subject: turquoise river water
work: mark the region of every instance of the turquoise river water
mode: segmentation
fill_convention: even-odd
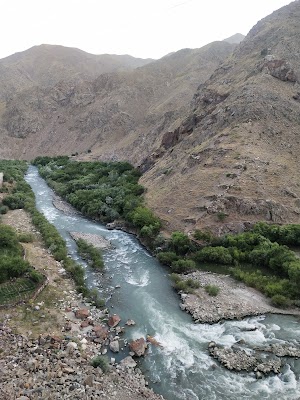
[[[66,241],[69,254],[85,267],[89,286],[98,288],[102,296],[107,299],[107,306],[111,312],[119,314],[124,324],[127,319],[134,319],[136,325],[127,329],[125,334],[128,339],[135,339],[149,334],[162,344],[164,348],[151,348],[145,358],[140,361],[140,367],[143,371],[150,386],[168,400],[222,400],[261,399],[293,400],[300,399],[300,360],[286,358],[282,373],[257,380],[253,374],[231,372],[220,366],[208,355],[207,347],[209,342],[215,340],[218,344],[231,345],[242,339],[251,345],[274,343],[281,343],[287,340],[300,345],[300,320],[294,317],[273,315],[247,318],[240,321],[227,321],[214,324],[195,324],[190,316],[180,310],[178,296],[172,288],[167,269],[161,266],[139,243],[134,236],[118,230],[107,230],[102,224],[94,222],[80,215],[68,215],[52,206],[53,192],[39,175],[36,167],[30,166],[26,178],[35,193],[37,207],[58,230]],[[115,248],[104,253],[106,271],[104,275],[90,271],[78,256],[75,241],[69,236],[69,231],[75,231],[102,235],[113,243]],[[250,326],[258,328],[254,331],[244,331]],[[114,289],[116,285],[121,285],[119,289]]]

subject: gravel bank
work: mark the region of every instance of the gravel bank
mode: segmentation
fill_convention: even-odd
[[[204,323],[215,323],[221,320],[236,319],[269,313],[293,315],[300,315],[300,309],[281,309],[271,306],[269,299],[256,290],[241,283],[236,281],[228,275],[222,275],[209,272],[198,271],[182,276],[182,279],[192,279],[200,283],[200,288],[195,290],[194,294],[181,294],[182,303],[181,308],[191,314],[195,322]],[[219,294],[214,297],[209,295],[205,290],[205,285],[214,285],[220,288]]]

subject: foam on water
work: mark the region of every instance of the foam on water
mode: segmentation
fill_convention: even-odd
[[[130,274],[126,275],[125,280],[128,283],[134,286],[138,286],[143,287],[147,286],[150,282],[149,271],[146,271],[141,273],[141,275],[137,277],[135,277]],[[131,270],[130,271],[131,273]]]

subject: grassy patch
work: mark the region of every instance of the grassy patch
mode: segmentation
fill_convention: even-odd
[[[14,280],[3,283],[0,286],[0,304],[8,304],[13,303],[24,300],[29,297],[36,290],[37,284],[30,279],[25,277],[21,277]]]
[[[206,285],[205,287],[205,291],[211,296],[217,296],[220,291],[220,288],[218,286],[214,285]]]

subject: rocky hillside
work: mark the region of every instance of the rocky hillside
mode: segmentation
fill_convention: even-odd
[[[300,31],[298,22],[300,17],[300,2],[296,1],[272,14],[257,24],[234,52],[195,93],[188,118],[167,135],[172,146],[161,146],[160,156],[145,160],[143,166],[147,171],[141,180],[148,188],[147,200],[150,206],[163,218],[170,229],[191,229],[208,226],[217,233],[242,230],[250,223],[259,220],[281,223],[300,223],[300,182],[296,172],[300,147],[299,137],[300,111]]]
[[[185,49],[144,66],[131,71],[123,71],[101,74],[95,80],[83,81],[79,79],[75,82],[62,81],[52,87],[35,86],[19,92],[2,104],[0,111],[0,127],[3,139],[2,156],[30,158],[43,154],[61,154],[82,153],[92,150],[93,157],[118,158],[129,158],[132,162],[139,163],[158,146],[165,131],[174,128],[188,108],[192,96],[200,82],[204,82],[215,68],[231,53],[235,46],[224,42],[215,42],[198,50]]]
[[[115,55],[94,55],[75,48],[70,48],[54,45],[42,45],[35,46],[23,52],[16,53],[6,58],[0,60],[0,99],[5,100],[11,98],[13,94],[22,90],[35,86],[49,87],[54,85],[63,80],[77,82],[89,79],[94,79],[101,74],[140,67],[152,61],[151,59],[139,59],[126,55],[121,56]]]

